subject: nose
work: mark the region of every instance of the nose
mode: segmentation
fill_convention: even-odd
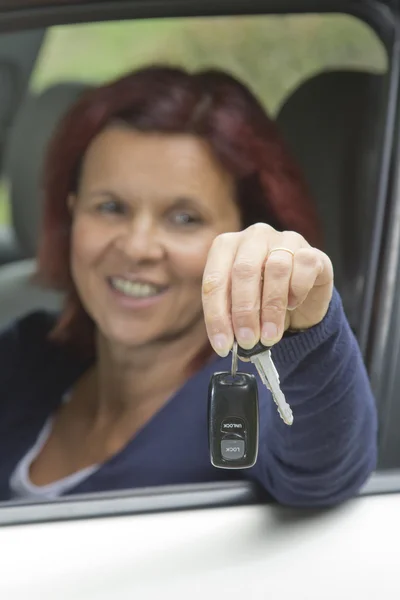
[[[125,223],[123,229],[120,231],[115,240],[115,247],[130,260],[135,262],[152,261],[160,260],[164,254],[164,247],[160,229],[152,216],[145,214],[134,216],[129,223]]]

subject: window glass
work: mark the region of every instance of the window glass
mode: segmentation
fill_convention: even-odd
[[[29,89],[29,99],[35,98],[56,84],[68,82],[80,82],[88,84],[97,84],[117,77],[141,66],[160,63],[187,67],[191,69],[196,69],[204,67],[218,67],[238,77],[254,91],[272,117],[278,119],[282,106],[289,95],[299,87],[301,83],[314,75],[324,72],[328,72],[336,69],[343,70],[354,70],[360,72],[364,71],[378,76],[379,82],[383,79],[381,75],[387,71],[387,58],[382,44],[372,30],[365,24],[352,17],[341,15],[298,15],[294,16],[264,16],[225,18],[178,19],[156,20],[87,24],[49,28],[30,80]],[[138,282],[115,273],[114,269],[128,270],[128,266],[120,267],[117,260],[113,263],[102,262],[110,247],[114,248],[112,243],[114,239],[107,245],[108,236],[110,231],[119,231],[118,226],[124,232],[125,223],[124,219],[135,213],[135,209],[129,203],[124,196],[125,192],[130,200],[145,197],[145,194],[138,193],[133,195],[130,188],[128,194],[123,188],[110,191],[106,184],[103,190],[96,190],[93,180],[97,183],[99,173],[104,163],[97,157],[96,169],[92,168],[92,183],[93,187],[87,195],[87,204],[81,213],[80,228],[77,235],[78,239],[76,243],[76,256],[74,275],[79,274],[81,287],[84,291],[82,295],[86,294],[84,301],[88,298],[95,303],[100,315],[98,321],[93,317],[95,323],[101,322],[105,329],[109,328],[111,332],[109,336],[111,340],[118,339],[118,341],[123,340],[118,347],[119,357],[124,359],[120,363],[124,363],[125,355],[120,351],[125,342],[127,355],[131,349],[129,335],[132,325],[131,314],[127,317],[128,312],[118,311],[121,306],[132,308],[137,328],[136,333],[145,322],[134,311],[139,308],[143,309],[142,299],[149,299],[149,306],[152,306],[151,302],[156,298],[158,303],[160,297],[175,298],[168,295],[172,288],[172,294],[176,292],[176,304],[171,300],[171,307],[178,313],[180,298],[179,292],[174,291],[174,279],[166,281],[164,271],[156,272],[154,281],[144,281]],[[333,154],[336,150],[336,162],[341,162],[342,153],[340,143],[336,148],[332,142],[332,151],[330,145],[330,138],[323,133],[320,137],[319,131],[312,130],[314,126],[314,113],[312,113],[310,130],[313,135],[308,136],[308,131],[302,130],[302,140],[308,144],[309,137],[314,139],[310,141],[310,146],[315,143],[312,152],[306,149],[303,154],[308,154],[309,162],[301,165],[317,172],[315,178],[315,189],[320,192],[319,197],[328,197],[330,203],[329,210],[324,210],[328,207],[323,207],[326,229],[333,244],[329,249],[333,260],[337,277],[339,291],[343,293],[345,308],[348,313],[351,326],[357,332],[359,309],[359,300],[364,280],[364,275],[359,265],[359,255],[368,255],[362,251],[366,242],[365,236],[369,235],[369,229],[364,226],[364,222],[358,216],[363,214],[364,197],[362,193],[357,194],[360,188],[360,177],[354,184],[351,175],[357,168],[369,175],[373,178],[379,162],[376,158],[379,154],[380,148],[377,140],[379,136],[373,141],[369,140],[365,142],[365,153],[359,151],[361,147],[350,147],[350,140],[347,146],[350,150],[349,154],[346,158],[350,167],[346,165],[344,169],[338,168],[338,181],[329,179],[332,173],[329,169],[330,165],[334,163]],[[40,142],[29,155],[35,154],[32,158],[26,173],[13,170],[18,173],[18,177],[14,174],[15,181],[9,181],[4,178],[0,186],[0,225],[4,228],[12,231],[13,225],[11,219],[10,198],[17,188],[18,183],[18,195],[25,203],[25,197],[28,204],[23,204],[25,211],[19,211],[19,226],[21,230],[19,240],[25,245],[21,253],[24,258],[31,258],[33,266],[28,266],[28,271],[24,271],[25,266],[18,264],[16,270],[0,291],[6,293],[1,297],[0,308],[0,318],[3,324],[20,316],[27,313],[28,309],[37,309],[45,296],[35,296],[28,287],[32,279],[28,278],[34,274],[34,254],[30,231],[35,232],[35,225],[39,212],[36,208],[35,202],[39,202],[40,192],[32,182],[36,181],[34,172],[35,165],[39,165],[39,150]],[[37,427],[36,433],[40,433],[49,445],[54,444],[54,457],[59,451],[61,456],[65,455],[64,451],[66,446],[73,449],[79,448],[79,440],[87,440],[85,428],[88,422],[92,423],[92,406],[88,406],[85,414],[80,413],[81,406],[77,400],[73,405],[73,400],[80,395],[85,398],[86,389],[90,389],[97,401],[98,394],[96,375],[91,370],[86,379],[79,380],[79,384],[75,390],[75,380],[70,384],[76,392],[76,397],[69,394],[69,390],[63,389],[61,414],[58,433],[60,437],[55,440],[51,438],[47,440],[46,436],[50,429]],[[163,226],[171,237],[177,232],[183,236],[183,227],[187,225],[191,227],[184,232],[186,243],[195,238],[201,226],[205,228],[213,220],[205,208],[202,214],[202,210],[193,202],[190,194],[180,196],[181,190],[173,190],[168,198],[179,196],[179,200],[173,210],[159,210],[157,215],[163,213]],[[174,266],[174,275],[178,281],[177,288],[181,284],[183,289],[182,296],[186,299],[182,313],[185,317],[185,310],[189,306],[188,312],[199,304],[199,309],[193,317],[195,323],[200,323],[199,328],[200,333],[204,334],[204,321],[201,320],[202,316],[199,293],[202,272],[204,265],[201,261],[203,255],[195,249],[190,258],[190,253],[186,254],[182,244],[180,257],[183,261]],[[142,425],[146,427],[148,418],[152,424],[151,418],[154,417],[153,426],[157,429],[157,422],[158,410],[164,407],[167,402],[168,398],[174,398],[175,391],[175,379],[171,385],[172,392],[167,398],[163,398],[164,388],[154,400],[151,396],[151,409],[147,410],[147,404],[144,409],[140,408],[137,418],[138,426],[130,440],[136,441],[135,435],[139,430],[139,445],[144,438],[144,447],[147,442],[145,436],[140,438]],[[82,344],[89,338],[85,338],[87,326],[92,341],[96,339],[91,327],[93,323],[88,318],[85,322],[85,315],[79,302],[73,296],[71,306],[75,302],[75,313],[69,312],[64,313],[65,317],[63,322],[64,332],[75,322],[75,331],[71,327],[68,333],[81,336]],[[215,192],[216,205],[221,195],[215,191],[224,191],[226,203],[233,211],[232,223],[242,223],[239,217],[235,216],[238,207],[232,200],[232,189],[227,181],[221,174],[222,169],[214,169],[212,179],[214,186],[204,179],[204,186],[210,185],[210,189]],[[78,472],[78,486],[88,476],[95,473],[98,466],[81,460],[78,451],[78,458],[74,455],[68,464],[62,464],[64,471],[70,475],[71,468],[74,475]],[[112,467],[112,459],[108,464],[109,454],[104,450],[105,457],[103,462],[101,427],[109,424],[104,415],[108,417],[109,413],[99,411],[100,416],[96,413],[97,420],[94,435],[95,441],[101,449],[98,454],[94,451],[92,455],[101,456],[100,462]],[[106,156],[105,163],[109,160],[114,167],[121,164],[122,160],[113,162],[125,141],[123,137],[123,130],[117,130],[121,137],[117,139],[117,132],[112,133],[116,135],[109,143],[115,143],[111,159],[108,154],[110,145],[104,151]],[[164,446],[160,445],[157,451],[156,445],[152,446],[148,455],[145,447],[145,455],[148,460],[151,453],[158,468],[164,458],[168,462],[168,439],[164,440]],[[16,471],[15,489],[20,489],[25,493],[29,484],[26,477],[26,465],[22,464],[21,469]],[[51,381],[53,373],[50,368],[46,374],[51,382],[45,392],[50,395],[49,403],[55,401],[51,394],[57,395],[64,384],[58,381]],[[152,158],[157,155],[157,150],[149,150],[147,145],[143,151],[148,153],[149,159],[143,170],[149,169],[143,179],[148,183],[154,181],[153,172],[148,165],[153,165]],[[254,193],[256,199],[263,184],[260,184],[261,179],[248,177],[244,183],[250,185],[251,194],[244,195],[246,198]],[[42,302],[46,303],[45,309],[56,310],[60,307],[60,297],[46,296]],[[142,158],[136,154],[133,159],[124,164],[123,174],[135,172],[141,173],[140,168],[135,171],[131,166]],[[175,340],[175,336],[179,339],[180,331],[174,330],[172,332],[163,330],[156,342],[155,347],[160,339]],[[110,435],[110,443],[106,450],[110,448],[118,448],[114,455],[119,453],[125,446],[119,446],[120,438],[116,435]],[[354,202],[354,211],[352,206],[347,212],[346,200],[347,196],[343,191],[343,185],[346,185],[347,176],[350,182],[349,187],[353,188],[345,190],[352,202],[353,196],[358,198]],[[170,184],[172,168],[180,161],[171,161],[171,170],[164,169],[164,181],[166,187]],[[118,416],[109,411],[115,419],[117,434],[122,430],[124,435],[122,437],[126,436],[125,422],[118,421]],[[48,236],[52,244],[55,244],[54,240],[61,230],[62,235],[68,230],[69,224],[62,224],[53,237]],[[342,225],[350,222],[356,225],[350,236],[343,234],[344,229]],[[324,149],[325,153],[322,161],[318,163],[321,139],[324,139],[325,145]],[[281,170],[286,176],[289,172],[288,181],[296,171],[289,162],[290,168]],[[70,431],[64,423],[77,422],[81,419],[76,430]],[[70,275],[69,270],[71,266],[67,263],[62,283],[69,280]],[[187,427],[181,436],[187,435],[187,447],[191,445],[191,437],[188,433],[189,427]],[[344,245],[348,238],[355,243],[348,252]],[[162,320],[162,327],[167,322],[172,311],[168,312],[165,308],[165,316]],[[203,468],[208,477],[210,473],[208,461],[206,466],[200,465],[200,476]],[[285,152],[278,155],[277,163],[281,166],[285,158]],[[49,251],[48,272],[52,273],[52,261],[53,257]],[[108,319],[114,308],[117,315],[115,323]],[[347,269],[348,263],[342,258],[347,253],[351,258],[352,264]],[[20,136],[21,147],[29,146],[27,139]],[[360,161],[353,168],[352,157],[360,155]],[[270,190],[261,189],[261,195],[269,199]],[[120,182],[124,177],[115,177],[114,172],[110,179],[112,187],[116,178]],[[216,222],[221,214],[225,215],[225,209],[213,214]],[[384,111],[377,112],[376,127],[381,127],[379,118]],[[269,140],[263,148],[280,147],[276,142],[269,145]],[[151,481],[151,474],[145,472],[143,481]],[[72,366],[68,364],[68,377],[70,374],[69,369],[75,374],[75,362]],[[302,123],[295,123],[294,132],[294,137],[296,142],[296,134],[301,128],[295,128]],[[185,331],[186,325],[189,329],[193,322],[188,319],[188,325],[185,321],[182,331]],[[157,197],[158,189],[149,193],[149,197]],[[361,235],[359,225],[361,221],[366,232]],[[181,481],[181,472],[175,475],[174,481]],[[40,117],[46,121],[47,112],[43,110]],[[244,452],[244,445],[235,447],[237,451]],[[301,158],[304,148],[300,146],[299,154],[297,158]],[[63,246],[59,253],[61,257],[65,255],[65,249]],[[372,419],[372,407],[368,406],[369,413],[368,417]],[[308,471],[308,466],[300,465],[300,470]],[[370,222],[373,210],[368,204]],[[88,457],[92,457],[90,445],[88,442]],[[195,476],[193,480],[190,473],[186,477],[191,481],[197,481]],[[226,473],[221,475],[222,480],[230,478]],[[20,277],[21,272],[29,274],[24,279]],[[165,156],[170,158],[169,149],[165,149]],[[113,378],[104,376],[104,381],[109,382]],[[184,456],[183,445],[180,449],[180,457]],[[330,188],[325,195],[326,180]],[[117,303],[116,297],[121,304],[115,308],[113,302]],[[164,429],[160,426],[160,435],[166,433]],[[40,439],[37,440],[39,445],[37,451],[41,452]],[[74,321],[75,316],[82,317],[80,321]],[[212,476],[218,481],[218,475],[213,472]],[[271,196],[274,191],[273,187],[275,182],[271,184]],[[307,193],[302,194],[306,199],[305,206],[308,200]],[[330,127],[330,132],[335,133],[335,127]],[[107,312],[107,301],[112,308]],[[161,318],[153,327],[160,326]],[[130,148],[136,148],[136,144],[130,144]],[[124,251],[119,247],[118,251],[123,255]],[[193,459],[195,463],[199,456],[195,455]],[[33,499],[35,496],[35,490],[31,490]],[[157,162],[157,171],[162,161]],[[359,376],[365,384],[363,374]],[[146,390],[142,394],[142,398],[146,397]],[[240,418],[236,424],[239,427],[241,422]],[[41,135],[44,128],[38,128]],[[296,197],[302,200],[300,192]],[[89,234],[96,229],[96,235]],[[52,461],[50,457],[50,472],[52,467]],[[42,485],[47,485],[48,481],[44,480]],[[302,112],[297,119],[302,120]],[[258,148],[258,138],[254,147]],[[203,155],[201,159],[208,165]],[[369,188],[373,190],[373,180]],[[33,297],[35,305],[30,305]],[[71,207],[74,199],[71,194]],[[180,320],[180,313],[177,317],[177,323]],[[196,193],[200,195],[197,190],[193,197],[197,198]],[[33,438],[28,446],[34,444]],[[135,136],[138,132],[129,132]],[[31,420],[29,427],[32,427],[33,420]],[[226,425],[233,427],[236,423]],[[64,358],[60,357],[60,365]],[[175,439],[179,439],[179,431]],[[78,440],[75,444],[70,440]],[[150,487],[153,483],[145,483]],[[61,203],[65,202],[62,195]],[[30,160],[30,155],[24,159]],[[174,180],[179,180],[180,174]],[[358,112],[357,105],[354,113]],[[300,186],[303,193],[305,188]],[[50,244],[46,248],[53,248]],[[371,162],[375,163],[369,168]],[[203,169],[202,174],[208,169]],[[93,226],[88,228],[88,223]],[[79,257],[84,259],[79,262]],[[22,280],[24,285],[19,285]],[[71,404],[68,403],[72,396]],[[292,456],[287,459],[292,461]],[[361,196],[362,202],[358,202]],[[309,214],[313,214],[310,208]],[[40,350],[37,357],[40,358]],[[89,475],[86,469],[90,469]],[[158,328],[155,333],[159,334]],[[148,334],[144,331],[143,336]],[[199,254],[201,259],[197,260]],[[36,365],[35,367],[35,378],[36,376]],[[281,204],[284,204],[285,197]],[[361,208],[357,203],[362,204]],[[292,178],[296,180],[296,175]],[[95,197],[97,203],[95,207]],[[25,218],[25,223],[21,223]],[[43,319],[39,322],[43,324]],[[347,379],[351,379],[349,374]],[[15,432],[16,437],[19,432]],[[85,490],[90,491],[90,487]],[[297,137],[301,138],[300,133]],[[209,160],[209,154],[206,159]],[[4,259],[3,263],[8,261]],[[335,371],[336,367],[331,369]],[[354,186],[354,193],[352,197],[353,190]],[[173,352],[169,353],[174,356]],[[90,122],[89,118],[86,122]],[[128,403],[124,407],[125,410]],[[72,404],[73,408],[69,408]],[[343,417],[343,421],[347,420]],[[71,483],[69,479],[67,483]]]

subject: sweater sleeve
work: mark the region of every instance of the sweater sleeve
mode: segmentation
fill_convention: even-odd
[[[305,332],[281,340],[272,350],[273,359],[280,375],[281,387],[293,411],[294,421],[292,426],[285,425],[279,416],[272,401],[264,402],[259,457],[252,473],[279,503],[291,506],[321,507],[338,504],[355,495],[376,466],[377,454],[377,417],[375,403],[360,350],[345,315],[339,294],[335,289],[328,312],[321,323]]]

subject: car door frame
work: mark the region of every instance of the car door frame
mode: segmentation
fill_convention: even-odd
[[[159,0],[116,0],[112,2],[89,1],[66,5],[61,1],[52,6],[19,6],[15,3],[2,9],[0,3],[0,32],[36,28],[80,22],[146,18],[272,14],[346,13],[362,19],[373,29],[382,41],[388,54],[389,72],[387,77],[385,126],[382,134],[380,163],[376,194],[375,230],[371,245],[364,300],[361,309],[364,323],[360,333],[360,345],[367,364],[378,405],[380,420],[380,468],[387,469],[387,452],[392,451],[393,441],[396,436],[393,415],[400,416],[400,403],[396,403],[397,372],[393,372],[394,356],[400,347],[400,328],[396,329],[400,311],[400,282],[396,275],[400,254],[400,233],[396,219],[400,212],[400,174],[399,169],[400,147],[399,125],[400,121],[399,92],[400,58],[400,31],[398,14],[387,4],[371,0],[364,2],[340,0],[305,0],[300,7],[298,0],[233,0],[228,3],[224,0],[170,0],[166,3]],[[400,455],[397,463],[390,468],[400,467]],[[147,491],[149,498],[155,493]],[[77,503],[89,501],[82,499]]]

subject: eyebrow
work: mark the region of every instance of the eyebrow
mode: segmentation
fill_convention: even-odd
[[[114,192],[110,191],[112,190],[102,189],[98,189],[100,190],[92,190],[94,191],[88,193],[88,196],[91,197],[106,196],[110,196],[119,198],[119,195]]]
[[[83,195],[83,198],[90,202],[90,201],[111,200],[117,201],[122,203],[126,203],[129,201],[117,192],[106,189],[97,189],[89,192]]]
[[[193,208],[199,210],[204,209],[204,205],[198,197],[181,194],[177,194],[176,196],[166,196],[159,198],[174,208]],[[116,192],[106,189],[91,190],[87,195],[87,199],[102,198],[110,198],[124,202],[128,202],[130,201]]]
[[[199,198],[195,196],[192,196],[180,195],[173,198],[170,198],[171,202],[176,206],[200,206],[201,202]]]

